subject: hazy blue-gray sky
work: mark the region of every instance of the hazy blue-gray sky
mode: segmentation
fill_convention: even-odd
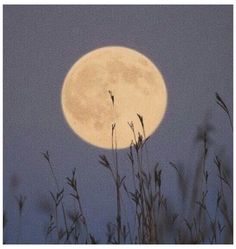
[[[26,243],[43,243],[43,227],[49,218],[38,209],[38,198],[50,198],[49,191],[56,190],[46,162],[40,153],[49,150],[61,185],[66,183],[65,176],[70,175],[73,168],[77,167],[81,197],[91,230],[100,238],[104,238],[106,223],[115,218],[114,190],[109,173],[98,164],[98,154],[110,152],[92,146],[79,139],[68,126],[63,117],[60,102],[60,93],[64,77],[71,66],[79,57],[96,48],[111,45],[125,46],[135,49],[149,57],[160,69],[166,81],[169,102],[166,115],[160,127],[150,139],[150,159],[153,166],[158,160],[164,169],[164,176],[167,182],[165,188],[166,194],[174,201],[179,201],[173,190],[174,172],[168,168],[168,161],[183,162],[186,172],[192,172],[196,164],[199,148],[195,141],[197,127],[203,123],[206,115],[211,117],[211,122],[215,124],[214,136],[212,136],[212,146],[209,153],[220,153],[227,164],[232,166],[232,134],[225,114],[215,103],[215,91],[219,92],[232,111],[233,82],[232,65],[233,28],[232,24],[233,12],[232,6],[4,6],[4,100],[4,207],[9,218],[5,236],[8,242],[16,242],[16,227],[13,222],[17,219],[15,195],[20,192],[28,196],[23,216],[22,241]],[[118,154],[122,161],[127,162],[126,151],[124,150]],[[121,171],[129,176],[129,167],[124,163]],[[11,183],[18,179],[18,187]],[[66,188],[66,194],[70,191]]]

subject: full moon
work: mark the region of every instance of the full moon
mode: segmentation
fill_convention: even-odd
[[[137,134],[143,134],[140,120],[137,114],[142,115],[145,128],[146,137],[152,134],[159,126],[164,116],[167,105],[167,89],[162,75],[152,61],[142,54],[130,48],[113,46],[96,49],[90,52],[81,57],[71,68],[64,79],[61,95],[61,103],[64,116],[68,124],[75,133],[86,142],[98,147],[109,149],[112,147],[111,137],[112,131],[112,124],[116,124],[115,127],[118,149],[129,147],[133,138],[133,133],[128,123],[133,122],[134,128]]]

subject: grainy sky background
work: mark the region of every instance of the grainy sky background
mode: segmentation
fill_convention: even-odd
[[[232,111],[233,80],[232,67],[233,28],[232,23],[233,13],[232,6],[4,6],[4,82],[3,86],[4,124],[4,208],[7,212],[8,220],[5,237],[10,244],[16,242],[16,229],[15,222],[17,218],[15,195],[21,193],[27,196],[27,200],[23,215],[22,243],[44,243],[43,229],[49,217],[40,210],[39,203],[41,199],[50,199],[49,191],[56,191],[46,162],[40,153],[49,150],[61,185],[66,183],[65,176],[70,176],[72,168],[77,167],[81,197],[90,228],[97,238],[103,241],[107,222],[115,219],[114,189],[109,173],[98,164],[98,155],[105,153],[110,157],[110,151],[96,148],[80,140],[70,129],[64,119],[60,103],[60,96],[63,79],[73,63],[81,56],[92,50],[103,46],[114,45],[124,46],[135,49],[147,56],[158,66],[166,81],[169,101],[166,115],[160,127],[151,138],[149,146],[151,162],[153,166],[158,160],[163,168],[163,182],[166,195],[178,206],[180,202],[179,196],[174,193],[175,173],[168,165],[169,161],[182,163],[186,173],[191,175],[195,168],[201,145],[196,143],[195,139],[198,127],[204,124],[206,116],[215,127],[209,154],[220,154],[223,161],[232,168],[232,135],[226,115],[215,103],[215,91],[219,92]],[[125,149],[118,154],[122,162],[122,173],[127,175],[129,180],[130,170]],[[212,161],[207,166],[212,172]],[[72,202],[68,201],[68,209],[72,206]],[[214,179],[211,179],[211,186],[214,187]],[[69,193],[67,186],[64,192]]]

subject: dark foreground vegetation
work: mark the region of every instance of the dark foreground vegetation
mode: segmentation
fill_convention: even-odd
[[[107,224],[106,243],[111,244],[147,244],[172,243],[181,244],[186,243],[190,244],[213,243],[233,243],[233,212],[232,201],[233,195],[232,180],[232,165],[228,168],[223,164],[219,155],[209,156],[209,135],[213,128],[209,123],[198,130],[197,138],[202,147],[199,161],[192,178],[187,177],[182,166],[174,162],[169,162],[168,170],[172,170],[176,173],[178,188],[174,191],[182,198],[183,208],[181,212],[176,212],[174,203],[165,196],[165,190],[163,186],[163,169],[158,163],[151,165],[149,161],[148,142],[149,138],[145,133],[145,121],[141,114],[137,114],[143,130],[137,133],[132,121],[128,124],[133,135],[133,139],[127,154],[127,167],[131,167],[132,175],[132,189],[126,185],[126,176],[121,175],[117,149],[116,124],[111,124],[111,138],[112,148],[110,155],[99,155],[99,164],[113,178],[116,200],[116,210],[114,210],[114,220]],[[58,182],[49,152],[42,153],[48,165],[56,187],[55,192],[50,192],[54,209],[50,215],[45,233],[45,243],[67,243],[96,244],[100,242],[96,235],[91,233],[83,208],[83,202],[80,195],[76,169],[72,169],[72,174],[66,178],[67,183],[71,190],[68,198],[73,198],[76,204],[72,213],[66,209],[64,187]],[[23,225],[22,214],[25,205],[30,205],[25,196],[21,195],[15,198],[19,214],[18,232],[17,236],[17,243],[20,243],[20,230]],[[233,124],[229,109],[220,96],[216,92],[216,102],[225,113],[226,121],[229,125],[229,132],[233,132]],[[133,208],[133,216],[125,219],[122,200],[127,200]],[[209,186],[209,179],[217,182],[218,186],[213,192]],[[4,211],[3,228],[7,226],[7,216]],[[111,99],[114,106],[114,97],[111,93]]]

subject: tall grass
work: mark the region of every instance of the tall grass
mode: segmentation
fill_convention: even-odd
[[[227,243],[233,243],[233,219],[232,200],[233,192],[231,180],[228,171],[225,167],[220,156],[213,153],[213,158],[209,151],[211,147],[210,139],[213,134],[213,127],[208,123],[197,131],[197,140],[200,144],[200,153],[199,160],[194,173],[191,177],[185,171],[183,165],[172,161],[165,167],[158,162],[151,164],[149,157],[149,137],[146,137],[145,124],[145,118],[138,112],[137,117],[140,123],[141,131],[137,130],[133,122],[128,122],[132,138],[129,149],[127,149],[127,166],[132,174],[125,176],[120,174],[120,164],[118,156],[117,143],[116,123],[111,124],[111,161],[106,154],[99,155],[98,163],[110,174],[114,185],[114,195],[116,202],[116,210],[114,210],[114,220],[107,223],[106,243],[117,244],[153,244],[174,243],[178,244]],[[72,211],[67,211],[64,202],[65,198],[64,187],[59,185],[48,150],[42,155],[48,164],[55,186],[55,191],[50,193],[52,203],[54,208],[49,215],[49,219],[45,233],[45,243],[63,243],[98,244],[99,240],[90,231],[85,214],[76,176],[76,169],[72,169],[72,175],[66,178],[70,190],[69,197],[73,199],[74,207]],[[175,191],[182,201],[181,209],[175,208],[175,203],[166,195],[165,184],[168,180],[166,175],[168,170],[175,172],[178,186]],[[232,119],[228,107],[218,93],[216,93],[216,102],[227,114],[230,126],[233,130]],[[25,199],[21,194],[17,199],[19,214],[19,232],[21,229],[21,218]],[[125,213],[126,200],[133,211],[133,217],[126,218]],[[209,179],[218,183],[215,192],[209,185]],[[111,91],[109,92],[113,107],[115,107],[115,98]],[[8,220],[4,211],[4,230]],[[133,184],[126,184],[127,179],[131,180]],[[20,234],[16,243],[20,243]]]
[[[17,202],[17,208],[19,217],[18,218],[17,235],[16,243],[20,243],[21,237],[22,221],[22,217],[23,209],[25,204],[26,198],[26,196],[23,196],[21,193],[20,195],[15,197]]]

